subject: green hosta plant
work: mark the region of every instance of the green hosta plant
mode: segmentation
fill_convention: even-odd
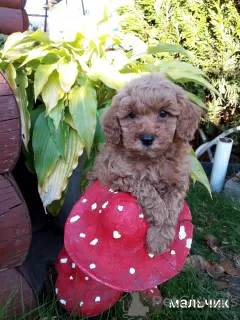
[[[104,9],[104,18],[95,26],[91,24],[91,35],[86,32],[90,29],[85,26],[71,41],[62,41],[54,42],[42,31],[18,33],[9,36],[0,54],[0,66],[7,76],[16,96],[20,109],[22,129],[23,150],[26,157],[26,164],[29,170],[37,174],[39,192],[45,210],[53,214],[57,214],[64,200],[69,178],[85,148],[88,155],[85,171],[89,170],[92,165],[100,144],[104,142],[104,137],[100,124],[100,119],[103,112],[110,104],[113,96],[127,81],[144,73],[152,71],[163,71],[169,79],[183,85],[188,82],[194,82],[215,91],[200,70],[188,63],[175,60],[162,60],[152,63],[154,54],[164,52],[176,52],[188,57],[189,53],[179,46],[163,43],[150,47],[135,36],[110,31],[109,24],[111,19]],[[194,180],[199,180],[209,189],[208,181],[202,168],[192,154],[192,176]],[[201,100],[192,93],[187,92],[188,97],[201,107],[205,107]],[[107,50],[109,45],[117,46],[118,50],[112,51]]]

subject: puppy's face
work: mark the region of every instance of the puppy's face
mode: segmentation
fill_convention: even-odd
[[[156,156],[168,149],[176,138],[186,141],[191,140],[200,119],[200,113],[197,107],[187,100],[182,89],[159,75],[153,74],[132,81],[123,88],[119,92],[113,99],[112,105],[103,117],[103,126],[108,143],[115,144],[122,144],[126,150],[136,154],[145,155],[152,157]]]
[[[140,90],[136,98],[133,94],[121,99],[121,108],[118,109],[117,115],[121,129],[123,146],[128,150],[142,154],[147,154],[150,156],[154,156],[155,154],[166,150],[173,140],[176,129],[177,119],[179,112],[176,107],[177,105],[176,97],[172,94],[164,94],[164,91],[158,91],[153,98],[152,94],[154,94],[151,89]]]

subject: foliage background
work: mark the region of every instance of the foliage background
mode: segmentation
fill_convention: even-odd
[[[170,80],[182,85],[189,99],[203,108],[207,108],[200,98],[193,93],[198,88],[206,88],[213,93],[217,93],[216,89],[211,85],[203,71],[193,65],[190,55],[182,46],[157,41],[147,44],[138,37],[129,33],[115,32],[116,26],[129,17],[134,18],[133,14],[122,16],[117,15],[105,6],[99,20],[83,19],[78,32],[70,39],[54,41],[45,33],[39,30],[34,32],[16,33],[8,37],[0,53],[0,68],[4,71],[17,98],[21,116],[21,121],[23,149],[28,169],[37,175],[38,181],[38,188],[45,210],[53,214],[57,214],[63,203],[67,188],[69,178],[76,167],[79,159],[85,149],[88,156],[88,160],[85,165],[84,174],[90,169],[101,144],[105,141],[100,124],[100,119],[104,110],[110,106],[113,95],[128,81],[150,71],[163,71]],[[191,155],[191,175],[194,181],[199,180],[209,189],[209,184],[205,172],[192,151]]]
[[[238,124],[240,120],[240,60],[240,16],[238,11],[239,7],[238,2],[221,0],[134,0],[133,5],[127,8],[123,7],[119,10],[120,14],[126,12],[130,12],[135,16],[122,22],[121,26],[123,31],[135,34],[143,40],[150,44],[154,44],[162,41],[181,45],[191,52],[194,63],[202,70],[206,72],[212,83],[220,93],[220,96],[213,98],[206,89],[195,85],[193,89],[196,94],[204,99],[208,107],[208,113],[205,119],[205,129],[209,135],[215,136],[218,130],[221,131]]]

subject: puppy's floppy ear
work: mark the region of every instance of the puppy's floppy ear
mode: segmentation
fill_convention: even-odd
[[[121,141],[121,129],[119,121],[117,115],[118,102],[118,98],[115,96],[113,99],[111,106],[107,109],[103,115],[102,120],[102,125],[104,133],[105,133],[106,141],[111,144],[119,144]]]
[[[177,93],[177,102],[180,108],[180,114],[178,117],[177,126],[176,130],[175,137],[182,140],[182,141],[187,142],[191,141],[194,137],[195,131],[197,130],[199,122],[201,118],[201,115],[200,108],[196,105],[190,102],[187,98],[182,90]]]

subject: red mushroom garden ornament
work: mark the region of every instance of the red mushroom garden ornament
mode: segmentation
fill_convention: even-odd
[[[182,211],[179,216],[176,228],[176,236],[170,248],[164,253],[159,255],[155,255],[147,252],[145,242],[147,231],[149,226],[145,220],[143,214],[137,204],[135,197],[128,193],[124,192],[114,192],[106,186],[102,186],[97,180],[84,194],[74,207],[65,225],[65,232],[64,237],[65,247],[72,261],[83,271],[85,275],[107,287],[120,291],[130,292],[135,291],[153,290],[158,285],[166,281],[175,275],[179,273],[189,252],[192,241],[193,226],[191,222],[191,215],[186,202]]]
[[[58,277],[56,281],[55,290],[58,299],[60,303],[67,311],[79,316],[95,316],[107,310],[115,304],[120,299],[122,292],[119,291],[106,286],[94,280],[77,267],[75,263],[71,259],[64,247],[60,252],[57,258],[56,269],[58,273]]]

